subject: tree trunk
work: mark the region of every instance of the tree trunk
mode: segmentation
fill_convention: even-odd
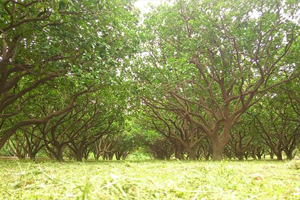
[[[295,157],[293,155],[293,151],[289,150],[286,150],[285,152],[288,160],[291,160]]]
[[[243,153],[240,153],[236,155],[238,159],[239,160],[243,160],[244,158],[244,157]]]
[[[264,149],[261,149],[261,147],[257,147],[256,150],[256,157],[257,155],[258,159],[261,159],[264,153]]]
[[[211,156],[211,148],[209,145],[208,147],[204,148],[206,147],[202,147],[202,149],[205,160],[209,160],[209,159]]]
[[[281,151],[277,151],[279,152],[276,152],[277,160],[283,160],[282,156],[282,152]]]
[[[194,146],[185,150],[187,151],[189,160],[196,160],[196,153],[197,149],[196,146]]]
[[[219,136],[217,132],[217,131],[211,134],[210,137],[212,141],[213,149],[212,158],[214,161],[218,161],[222,160],[225,146],[226,146],[231,139],[230,131],[231,129],[231,123],[233,123],[229,120],[230,121],[225,121],[225,125],[222,134]]]
[[[113,159],[114,154],[113,153],[109,153],[108,155],[108,159],[111,160]]]
[[[225,148],[217,144],[213,143],[213,152],[212,159],[216,161],[218,161],[222,160],[224,149]]]
[[[63,156],[63,147],[62,146],[58,146],[57,149],[57,153],[56,158],[59,162],[63,162],[64,161]]]
[[[121,160],[121,158],[122,154],[120,153],[115,153],[116,159],[117,160]]]
[[[82,162],[83,158],[83,152],[81,150],[77,150],[77,152],[75,154],[76,159],[78,162]]]
[[[272,150],[268,153],[270,153],[270,158],[273,159],[274,159],[274,152]]]
[[[257,148],[253,147],[251,149],[251,156],[255,161],[257,159],[256,154],[256,149]]]
[[[36,153],[30,153],[29,156],[31,160],[35,161],[36,155]]]
[[[189,153],[188,154],[189,160],[196,160],[196,151],[192,150],[191,150],[187,152]]]
[[[244,154],[245,159],[248,160],[249,152],[247,150]]]
[[[261,154],[257,154],[258,159],[261,160],[262,156]]]
[[[175,152],[175,158],[181,160],[185,159],[184,158],[183,154],[184,154],[182,145],[180,144],[176,144],[175,142],[174,146]]]
[[[227,134],[223,134],[223,136],[220,140],[218,136],[217,137],[212,139],[213,147],[212,159],[215,161],[221,161],[223,157],[224,149],[227,144],[231,139],[231,137],[229,133]]]
[[[244,158],[244,154],[243,150],[241,146],[241,143],[238,142],[236,146],[236,147],[235,151],[236,149],[235,154],[238,159],[239,160],[243,160]]]
[[[183,153],[182,149],[176,148],[175,151],[175,158],[180,159],[178,160],[183,160],[184,156],[183,158]]]
[[[85,152],[83,156],[85,160],[88,160],[89,155],[90,151],[86,152]]]

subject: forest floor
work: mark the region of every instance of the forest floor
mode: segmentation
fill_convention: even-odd
[[[113,161],[66,162],[62,163],[47,161],[34,163],[29,161],[0,160],[0,199],[110,199],[114,200],[119,199],[300,199],[300,161],[287,161],[283,162],[273,161],[247,161],[243,162],[235,161],[209,162],[199,161],[156,161],[152,160],[146,161]]]

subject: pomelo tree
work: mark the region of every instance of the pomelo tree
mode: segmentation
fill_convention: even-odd
[[[146,15],[144,23],[144,36],[145,40],[144,51],[141,55],[140,67],[136,69],[137,79],[147,101],[154,101],[161,105],[156,109],[163,109],[180,115],[183,120],[189,120],[200,128],[210,139],[213,145],[213,160],[221,160],[225,147],[231,139],[231,129],[239,120],[242,115],[252,106],[261,100],[270,89],[294,79],[296,70],[299,65],[299,60],[294,58],[298,57],[299,47],[299,17],[297,12],[300,4],[296,1],[259,1],[255,0],[245,1],[214,1],[206,0],[202,1],[192,0],[185,1],[177,0],[170,5],[166,4],[153,9],[151,13]]]

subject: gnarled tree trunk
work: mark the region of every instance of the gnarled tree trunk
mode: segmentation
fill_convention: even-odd
[[[230,130],[231,126],[227,124],[226,123],[223,132],[220,136],[216,133],[211,137],[210,137],[212,140],[213,151],[212,158],[213,160],[218,161],[222,160],[225,146],[226,146],[231,139]]]

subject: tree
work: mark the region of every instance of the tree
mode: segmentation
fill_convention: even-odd
[[[92,1],[88,0],[78,1],[65,0],[41,1],[26,0],[22,1],[5,0],[0,3],[0,33],[1,37],[0,46],[1,50],[0,57],[0,149],[11,136],[21,127],[28,125],[45,123],[51,118],[69,111],[74,103],[72,99],[68,107],[54,113],[49,113],[43,118],[30,119],[18,117],[19,121],[11,125],[7,123],[8,119],[22,115],[23,108],[29,106],[28,99],[35,100],[36,96],[31,94],[41,90],[41,86],[47,84],[52,80],[59,78],[64,79],[77,78],[77,86],[83,85],[84,91],[93,84],[100,84],[105,79],[106,83],[114,81],[117,65],[121,66],[126,63],[126,56],[130,56],[134,52],[138,42],[135,38],[136,33],[134,29],[136,20],[131,1],[114,0],[110,1]],[[76,93],[74,101],[82,93]]]
[[[30,125],[21,128],[16,132],[21,132],[18,134],[14,134],[13,138],[10,140],[12,143],[16,143],[16,144],[24,142],[26,144],[24,150],[31,160],[35,160],[37,154],[40,150],[44,148],[44,144],[42,140],[38,137],[35,137],[36,132],[38,131],[38,127],[34,125]],[[24,139],[25,137],[25,141]]]
[[[256,127],[258,132],[265,143],[277,157],[278,160],[283,160],[282,153],[284,150],[289,160],[294,158],[293,152],[296,148],[296,144],[300,141],[300,124],[290,119],[295,119],[295,114],[292,108],[288,99],[284,93],[279,94],[273,93],[272,96],[269,100],[265,100],[256,106],[257,111],[255,115],[255,119],[257,123]],[[280,93],[280,90],[276,91]]]
[[[232,140],[230,141],[228,146],[230,149],[235,155],[239,160],[243,160],[246,152],[248,151],[252,141],[253,141],[253,131],[255,131],[255,129],[253,129],[253,125],[252,121],[246,118],[247,116],[242,118],[240,123],[236,124],[232,129]]]
[[[183,152],[179,153],[180,147],[183,147],[187,153],[189,159],[194,160],[196,159],[196,153],[200,143],[206,136],[202,134],[201,130],[193,123],[189,119],[183,118],[182,120],[181,116],[175,115],[168,115],[168,113],[163,112],[159,111],[160,107],[154,106],[156,105],[145,101],[146,105],[151,108],[150,112],[145,110],[147,115],[151,117],[152,126],[157,132],[166,137],[173,146],[177,154],[183,154]],[[182,158],[183,155],[176,155],[177,158]],[[164,107],[167,109],[169,108]]]
[[[300,6],[297,2],[259,1],[254,0],[248,1],[198,1],[194,0],[184,1],[178,0],[172,5],[166,5],[160,6],[147,15],[145,21],[145,38],[144,51],[141,55],[141,67],[135,70],[136,76],[146,99],[150,99],[162,103],[167,99],[171,102],[177,101],[172,104],[172,110],[162,106],[158,109],[164,109],[179,115],[184,119],[190,121],[196,125],[209,137],[212,142],[214,160],[221,160],[224,148],[231,139],[230,131],[247,109],[259,102],[271,88],[287,82],[294,78],[295,67],[299,65],[299,61],[295,59],[299,48],[299,25],[292,20],[297,18],[294,10]]]

